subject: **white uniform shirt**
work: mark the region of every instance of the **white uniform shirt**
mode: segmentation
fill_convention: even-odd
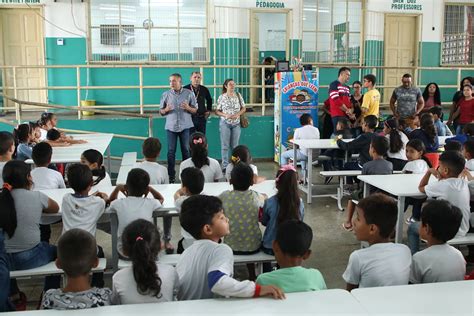
[[[394,153],[390,152],[390,148],[387,152],[387,156],[390,158],[403,160],[407,160],[406,153],[406,145],[408,142],[409,141],[408,138],[404,132],[398,131],[398,132],[401,137],[401,138],[403,145],[399,152]],[[386,139],[390,142],[390,135],[385,135]]]
[[[143,219],[153,223],[153,211],[158,209],[162,206],[159,200],[156,199],[139,197],[130,196],[125,198],[115,200],[111,202],[109,210],[117,213],[118,222],[117,237],[117,249],[123,256],[122,247],[122,233],[126,226],[135,220],[139,219]]]
[[[101,192],[111,191],[109,190],[112,185],[111,179],[108,173],[106,173],[104,178],[97,184],[93,186],[92,187],[90,193]],[[94,176],[93,179],[94,181],[98,178]]]
[[[366,248],[354,251],[350,256],[348,264],[342,278],[349,284],[359,285],[359,288],[399,285],[407,285],[409,280],[411,261],[411,255],[410,250],[406,245],[390,243],[378,243]]]
[[[173,266],[159,263],[157,263],[157,274],[161,280],[161,291],[158,296],[144,295],[139,293],[137,289],[137,284],[134,277],[132,267],[127,267],[116,272],[112,278],[113,285],[112,286],[112,301],[114,305],[125,304],[131,304],[152,303],[167,302],[174,301],[178,290],[179,283],[178,276]]]
[[[426,173],[426,172],[429,168],[429,167],[425,160],[421,159],[417,159],[417,160],[408,161],[405,165],[402,171],[403,173],[422,174]]]
[[[410,276],[410,282],[414,284],[419,283],[448,282],[451,281],[459,281],[463,280],[466,272],[466,263],[461,252],[455,248],[446,243],[444,244],[431,246],[413,255],[413,259]]]
[[[33,190],[39,191],[37,190],[55,189],[66,188],[64,180],[62,176],[58,171],[44,167],[37,167],[31,171],[31,175],[33,183]]]
[[[134,168],[139,168],[144,170],[149,174],[150,178],[150,185],[161,184],[169,184],[169,177],[168,172],[166,167],[161,165],[156,162],[144,161],[139,163],[135,164]]]
[[[465,168],[471,171],[474,171],[474,159],[469,159],[471,160],[467,160],[465,164]]]
[[[218,161],[214,159],[209,157],[209,165],[205,165],[200,168],[200,169],[203,173],[204,174],[205,182],[215,182],[223,177],[222,171]],[[180,163],[179,179],[181,180],[180,176],[183,170],[190,167],[195,167],[195,166],[191,158],[189,158]]]
[[[62,213],[63,229],[62,233],[74,228],[79,228],[84,230],[95,236],[97,223],[98,220],[104,212],[105,208],[105,201],[101,198],[96,196],[80,197],[76,197],[71,193],[64,195],[61,209]]]
[[[228,182],[229,180],[230,182],[231,175],[232,169],[233,171],[234,164],[232,163],[230,163],[226,168],[225,176]],[[254,174],[254,175],[258,176],[258,171],[257,167],[253,164],[249,164]]]
[[[320,134],[319,129],[310,124],[297,128],[296,128],[294,132],[294,139],[320,139]],[[307,156],[307,153],[308,149],[300,145],[300,149],[301,153]]]
[[[433,182],[425,186],[425,192],[429,199],[430,198],[443,199],[460,208],[463,215],[462,222],[456,237],[461,237],[466,235],[469,229],[470,211],[470,193],[467,180],[459,178],[448,178]]]

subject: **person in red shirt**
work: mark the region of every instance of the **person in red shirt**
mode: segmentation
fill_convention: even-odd
[[[463,129],[465,125],[474,121],[474,103],[473,90],[473,86],[469,84],[463,85],[463,97],[459,99],[458,104],[458,108],[454,116],[455,120],[459,115],[459,123],[456,130],[456,134],[461,134]]]
[[[348,118],[353,121],[355,120],[355,116],[353,113],[352,106],[350,98],[350,91],[349,87],[345,84],[349,81],[350,77],[350,68],[346,67],[340,67],[338,74],[338,79],[330,84],[329,87],[330,112],[335,133],[335,128],[339,119],[344,118]]]

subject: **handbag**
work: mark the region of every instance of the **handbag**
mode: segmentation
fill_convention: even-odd
[[[244,113],[240,115],[240,124],[241,128],[247,128],[250,124],[249,120],[245,113],[244,111]],[[241,97],[240,93],[236,93],[238,94],[238,98],[240,106],[240,109],[242,109]]]

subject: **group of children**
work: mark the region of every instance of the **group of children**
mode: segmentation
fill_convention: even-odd
[[[180,213],[181,235],[177,251],[181,254],[176,268],[162,264],[157,259],[160,251],[175,252],[171,241],[171,217],[163,217],[163,236],[153,222],[153,212],[163,205],[164,197],[150,185],[168,183],[167,169],[157,163],[162,143],[156,138],[148,138],[143,144],[144,161],[139,163],[129,172],[125,184],[118,184],[109,197],[105,193],[112,183],[104,167],[102,154],[90,148],[81,155],[81,163],[67,165],[65,179],[50,166],[52,150],[50,141],[35,143],[30,153],[36,167],[30,173],[30,167],[21,160],[11,160],[17,148],[13,134],[0,131],[0,165],[3,169],[3,189],[0,195],[1,212],[0,227],[5,235],[5,249],[10,270],[27,269],[43,265],[53,260],[67,275],[66,287],[60,289],[58,277],[47,277],[41,307],[45,309],[74,309],[116,304],[143,303],[210,298],[215,296],[248,297],[270,296],[282,300],[288,292],[326,290],[324,278],[318,270],[301,267],[311,254],[312,230],[304,221],[304,204],[298,192],[298,173],[292,165],[282,165],[275,176],[276,196],[269,197],[250,188],[262,180],[246,146],[240,145],[233,150],[231,161],[224,176],[216,160],[209,157],[206,136],[200,133],[193,134],[190,139],[191,158],[182,162],[180,168],[181,188],[174,194],[175,204]],[[446,241],[458,234],[466,234],[469,225],[464,201],[470,202],[467,180],[457,178],[464,168],[464,160],[460,152],[448,151],[441,156],[438,171],[431,169],[422,157],[425,152],[424,141],[415,138],[407,142],[401,141],[408,161],[402,169],[408,173],[427,173],[420,184],[420,191],[447,201],[429,201],[421,213],[421,221],[414,221],[410,227],[413,232],[419,226],[419,235],[410,235],[411,240],[427,239],[429,248],[411,256],[409,247],[389,242],[397,219],[397,208],[394,199],[378,192],[348,206],[350,218],[343,228],[354,230],[357,239],[368,242],[370,247],[355,251],[351,256],[343,276],[348,288],[442,281],[462,279],[465,271],[464,259],[459,251],[447,245]],[[376,136],[377,118],[368,114],[362,124],[363,133],[355,140],[344,145],[338,139],[341,149],[357,152],[357,145],[363,147],[357,164],[364,174],[391,174],[395,164],[384,159],[390,149],[402,149],[394,142],[393,129],[400,135],[396,123],[386,122],[387,136]],[[104,253],[95,240],[96,228],[107,206],[118,216],[118,251],[120,258],[131,261],[131,266],[114,273],[111,289],[103,288],[103,275],[95,272],[90,283],[89,275]],[[253,266],[249,266],[249,280],[239,281],[233,278],[233,254],[249,255],[260,251],[274,255],[278,264],[277,271],[265,266],[265,272],[257,277]],[[66,184],[75,191],[64,196],[61,207],[63,229],[57,247],[49,244],[49,222],[43,222],[42,213],[58,213],[59,205],[38,190],[63,188]],[[224,191],[217,197],[202,195],[205,182],[223,181],[227,178],[233,190]],[[18,303],[25,299],[13,280],[8,291],[10,298]],[[474,142],[467,140],[463,148],[466,157],[474,158]],[[438,187],[434,184],[425,185],[431,173],[439,177]],[[457,263],[453,269],[439,266],[451,259]],[[304,116],[302,122],[312,127],[311,117]],[[260,223],[266,227],[262,237]],[[454,190],[462,190],[453,199]]]

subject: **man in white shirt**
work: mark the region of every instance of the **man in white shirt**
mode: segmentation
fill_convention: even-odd
[[[301,127],[294,130],[294,135],[293,139],[319,139],[320,137],[319,129],[313,126],[313,120],[310,114],[306,114],[301,115],[300,120]],[[289,159],[295,160],[294,154],[294,150],[290,149],[282,153],[281,156],[280,165],[284,165],[288,164]],[[301,146],[297,150],[297,154],[296,161],[307,161],[308,149]]]
[[[41,142],[33,147],[32,156],[33,160],[35,164],[36,168],[31,171],[31,175],[33,183],[33,190],[58,189],[66,187],[64,180],[62,176],[58,171],[48,168],[49,163],[50,165],[52,154],[52,146],[45,142]]]

